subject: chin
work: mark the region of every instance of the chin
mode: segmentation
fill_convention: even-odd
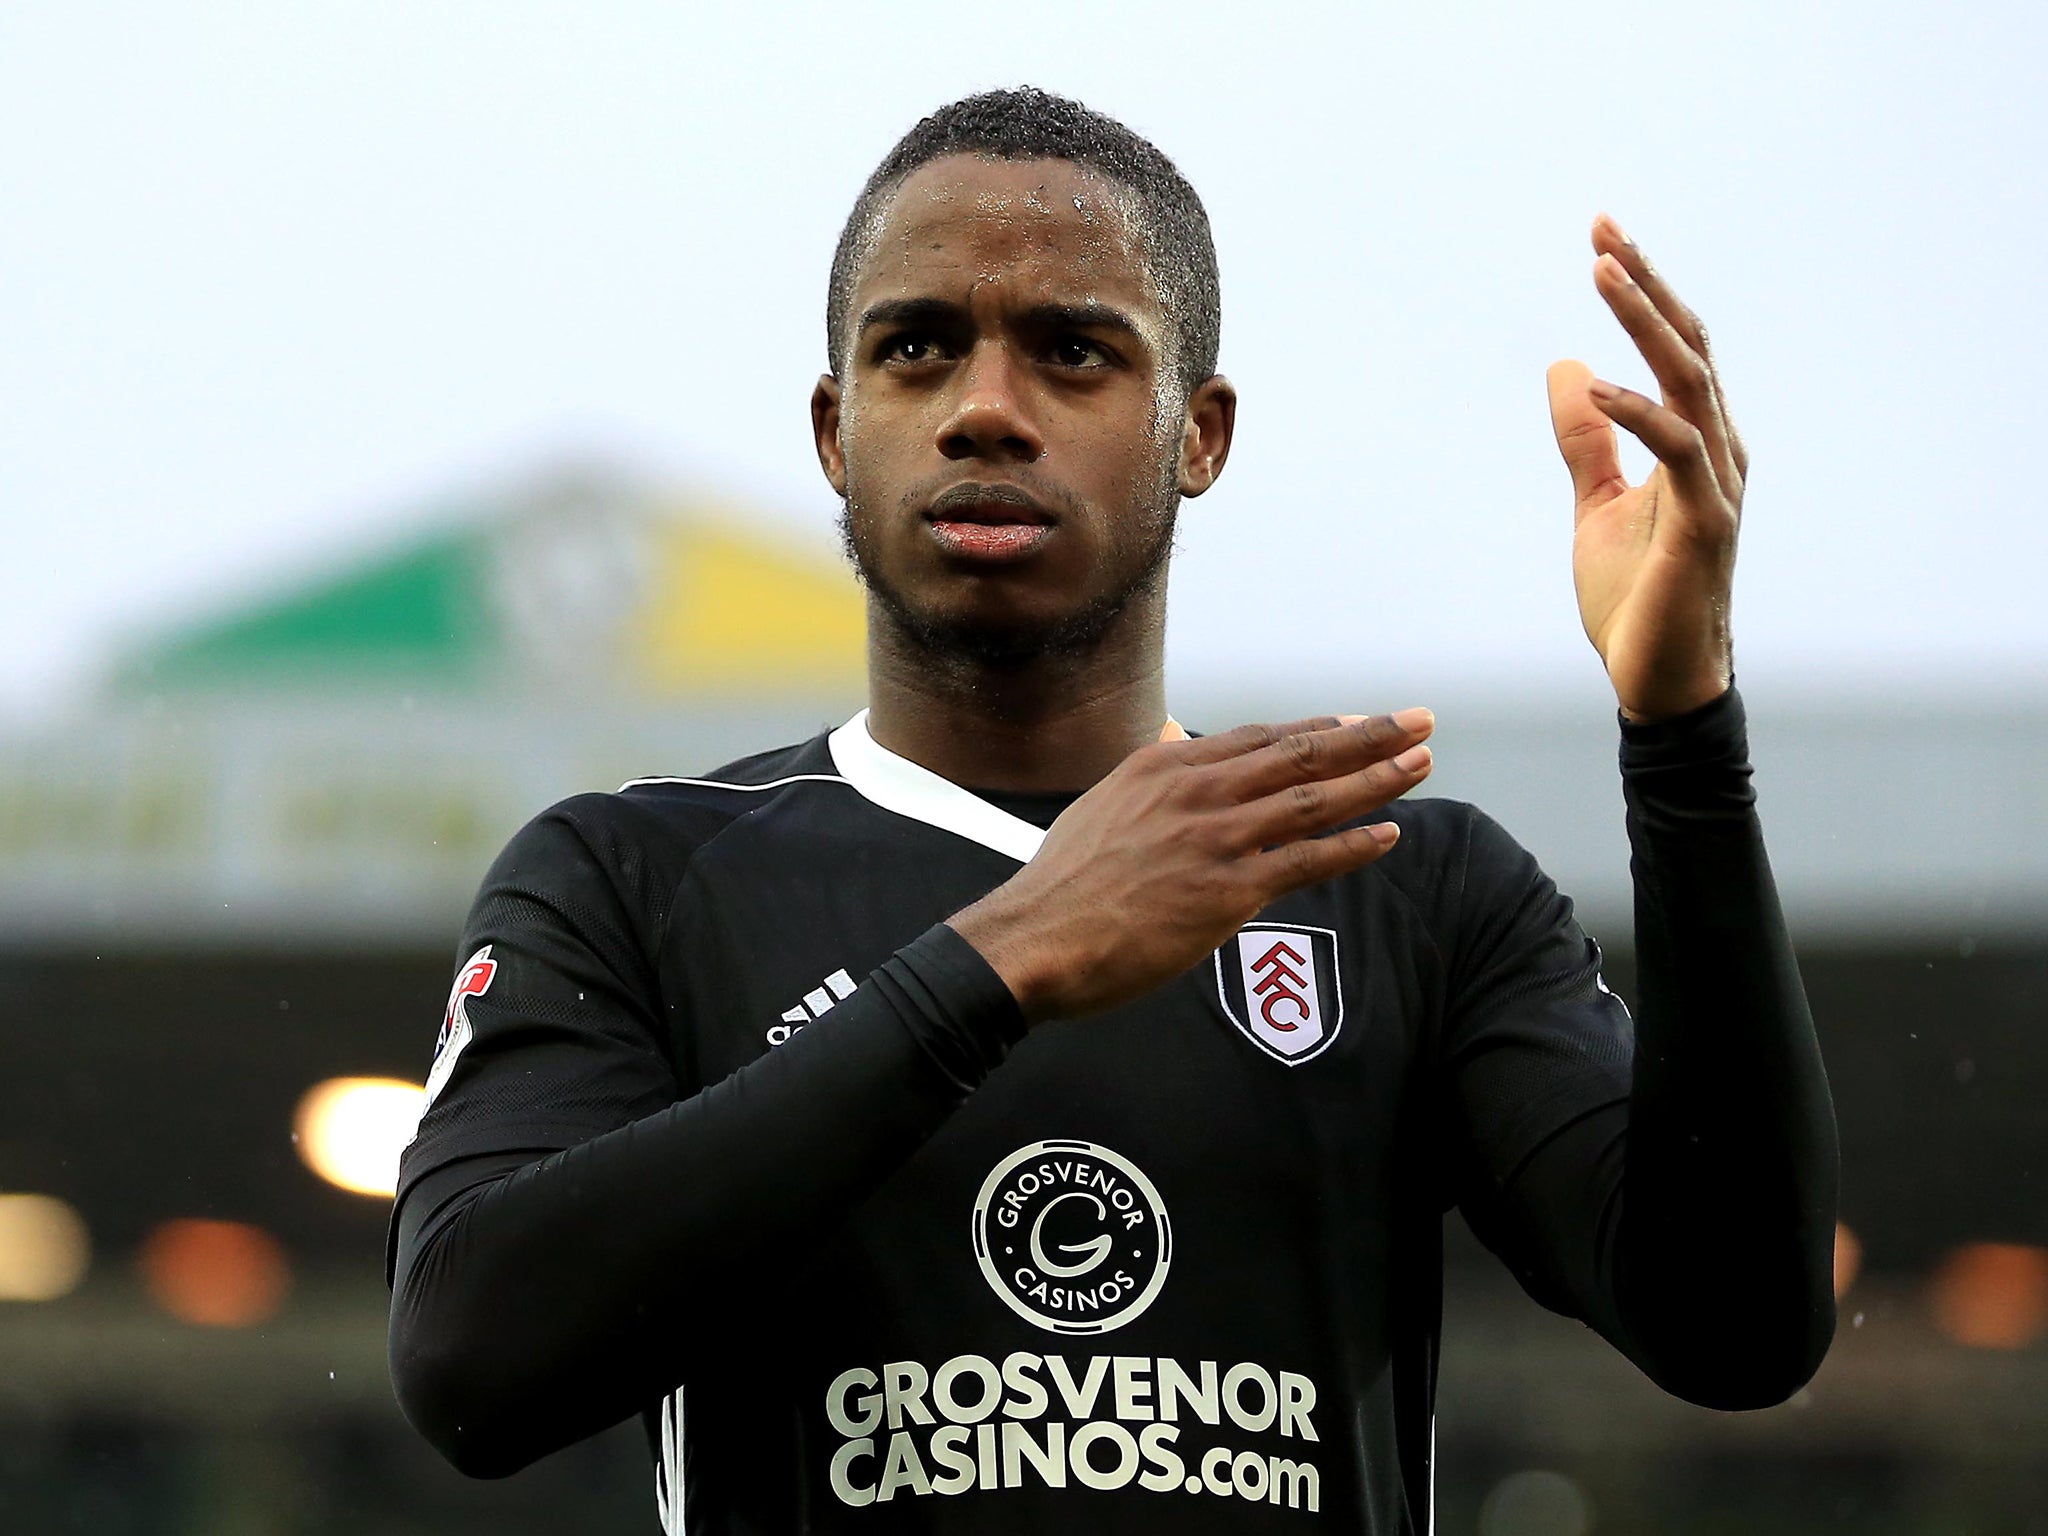
[[[918,610],[871,584],[887,622],[911,644],[941,660],[990,669],[1013,669],[1056,658],[1071,659],[1092,653],[1107,639],[1130,604],[1132,593],[1110,594],[1055,614],[1004,613]]]
[[[1067,648],[1060,643],[1067,626],[1061,621],[1032,620],[1014,616],[997,618],[982,614],[926,614],[917,616],[897,615],[897,628],[920,649],[946,659],[997,668],[1023,666]]]

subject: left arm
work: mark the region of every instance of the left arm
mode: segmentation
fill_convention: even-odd
[[[1624,727],[1622,760],[1636,898],[1638,980],[1632,1052],[1620,1006],[1596,981],[1597,954],[1578,932],[1565,903],[1527,855],[1491,824],[1475,826],[1463,886],[1467,930],[1499,937],[1460,957],[1465,980],[1454,1003],[1450,1084],[1471,1157],[1460,1194],[1468,1220],[1541,1302],[1589,1322],[1667,1391],[1717,1409],[1756,1408],[1782,1401],[1812,1377],[1833,1335],[1832,1259],[1838,1173],[1834,1120],[1820,1053],[1773,886],[1751,793],[1740,701],[1732,692],[1677,720]],[[1520,1135],[1502,1125],[1506,1111],[1534,1111]]]
[[[1741,703],[1734,695],[1729,609],[1747,453],[1729,417],[1704,328],[1610,218],[1594,226],[1595,284],[1654,372],[1662,401],[1598,380],[1579,362],[1555,364],[1548,379],[1553,425],[1575,489],[1574,575],[1583,623],[1613,682],[1623,721],[1622,761],[1634,882],[1640,1006],[1627,1099],[1591,1108],[1474,1182],[1467,1214],[1537,1296],[1594,1324],[1670,1391],[1716,1407],[1757,1407],[1782,1400],[1812,1376],[1833,1334],[1832,1254],[1838,1179],[1835,1127],[1825,1076],[1755,816]],[[1633,432],[1658,458],[1650,477],[1633,487],[1621,473],[1614,425]],[[1497,1094],[1516,1079],[1518,1054],[1512,1049],[1473,1056],[1475,1081]]]

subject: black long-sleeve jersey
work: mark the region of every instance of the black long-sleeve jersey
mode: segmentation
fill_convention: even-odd
[[[1813,1372],[1832,1332],[1833,1115],[1752,808],[1740,703],[1732,694],[1679,721],[1624,729],[1623,772],[1636,874],[1640,1021],[1600,980],[1599,953],[1530,856],[1471,806],[1417,799],[1390,807],[1403,838],[1378,864],[1281,899],[1190,972],[1114,1012],[1026,1028],[1004,984],[945,922],[1028,861],[1063,798],[974,795],[879,747],[859,717],[831,735],[689,779],[654,779],[560,804],[521,831],[491,870],[472,914],[394,1224],[393,1375],[408,1415],[458,1467],[495,1476],[639,1411],[650,1430],[662,1527],[674,1533],[1427,1531],[1443,1211],[1455,1203],[1540,1302],[1588,1321],[1671,1391],[1724,1408],[1780,1401]]]

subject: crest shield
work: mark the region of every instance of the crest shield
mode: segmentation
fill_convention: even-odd
[[[1260,922],[1247,925],[1222,946],[1214,956],[1219,998],[1225,1013],[1245,1036],[1269,1055],[1291,1066],[1319,1055],[1333,1043],[1343,1023],[1343,1000],[1336,936],[1331,929],[1294,924]]]

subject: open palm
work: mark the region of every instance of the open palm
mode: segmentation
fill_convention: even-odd
[[[1574,576],[1582,623],[1605,664],[1624,714],[1642,721],[1680,714],[1720,696],[1732,679],[1729,606],[1747,454],[1726,413],[1704,328],[1612,220],[1603,215],[1593,226],[1596,286],[1648,362],[1662,392],[1661,402],[1599,379],[1580,361],[1560,361],[1548,370],[1550,408],[1559,446],[1572,475],[1575,497]],[[1659,460],[1648,478],[1632,487],[1622,472],[1614,426],[1638,436]]]

